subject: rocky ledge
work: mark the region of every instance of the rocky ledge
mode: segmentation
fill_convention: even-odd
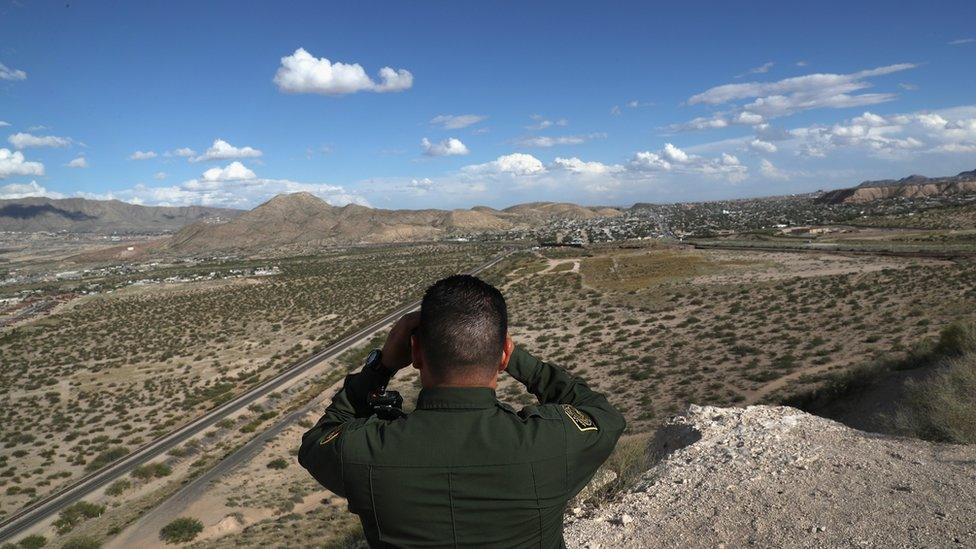
[[[625,547],[829,547],[840,546],[877,547],[976,547],[976,446],[946,445],[866,433],[789,407],[752,406],[745,408],[690,407],[687,413],[673,418],[656,434],[648,449],[654,466],[642,476],[638,484],[615,501],[568,518],[564,533],[568,546],[594,548]]]

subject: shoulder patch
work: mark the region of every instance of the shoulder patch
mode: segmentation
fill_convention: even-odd
[[[598,431],[598,428],[591,417],[569,404],[563,404],[562,407],[564,412],[580,431]]]
[[[342,429],[339,427],[334,430],[320,440],[320,445],[324,445],[329,443],[335,440],[340,434]]]

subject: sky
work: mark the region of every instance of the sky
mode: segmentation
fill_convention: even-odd
[[[203,205],[250,208],[282,192],[309,191],[337,206],[352,202],[382,208],[502,207],[537,199],[599,205],[707,200],[797,193],[853,185],[868,179],[950,175],[976,166],[976,2],[827,2],[807,3],[495,2],[117,2],[0,0],[0,198],[35,196],[117,199],[147,205]]]

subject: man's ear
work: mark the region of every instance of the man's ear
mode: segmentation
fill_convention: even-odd
[[[424,367],[423,360],[423,355],[419,338],[416,334],[411,334],[411,346],[412,364],[415,369],[420,370]]]
[[[500,363],[498,371],[501,372],[506,370],[514,350],[515,345],[510,335],[506,334],[505,341],[503,348],[503,352]]]

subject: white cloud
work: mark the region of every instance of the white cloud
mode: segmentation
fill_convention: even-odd
[[[73,159],[67,163],[67,167],[76,168],[87,168],[88,164],[86,159],[84,156],[80,156]]]
[[[51,198],[64,198],[63,194],[54,191],[50,191],[40,185],[34,180],[26,184],[11,184],[0,186],[0,198],[5,200],[45,196]]]
[[[976,43],[976,38],[963,38],[959,39],[953,40],[947,43],[950,45],[963,45],[965,44]]]
[[[789,130],[765,124],[754,125],[755,135],[718,140],[689,147],[688,152],[700,154],[712,154],[729,150],[751,151],[765,155],[775,152],[784,152],[808,158],[823,158],[835,153],[847,153],[848,159],[871,157],[884,160],[906,160],[925,155],[956,155],[976,152],[976,104],[938,110],[882,115],[869,111],[835,124],[797,127]],[[809,172],[792,169],[790,174],[809,176]],[[922,165],[940,166],[934,158]],[[855,178],[857,171],[843,172]]]
[[[20,132],[9,136],[7,141],[18,149],[22,149],[32,147],[66,147],[71,145],[72,139],[68,138],[53,136],[36,136],[32,134]]]
[[[521,176],[530,176],[542,174],[546,172],[546,168],[541,161],[532,155],[521,153],[515,153],[501,156],[495,160],[481,164],[465,166],[462,171],[471,174],[505,174]]]
[[[568,120],[564,118],[553,120],[547,119],[541,115],[537,114],[534,114],[529,117],[536,123],[526,127],[526,129],[536,131],[545,129],[556,126],[563,127],[568,125]]]
[[[752,125],[757,125],[763,123],[765,119],[761,115],[747,111],[744,111],[737,114],[733,121],[733,122],[737,124]]]
[[[191,162],[195,162],[213,160],[220,160],[261,157],[263,153],[260,150],[247,146],[240,148],[236,147],[221,139],[215,139],[212,145],[201,155],[189,158]]]
[[[437,143],[433,143],[426,138],[422,138],[421,145],[426,156],[451,156],[466,155],[470,152],[466,145],[458,139],[453,137],[441,141]]]
[[[760,164],[760,173],[765,177],[769,179],[788,179],[789,175],[775,166],[774,164],[767,159],[761,159]]]
[[[421,179],[412,179],[406,186],[410,191],[417,195],[424,195],[428,193],[433,189],[434,185],[433,181],[429,178],[423,178]]]
[[[280,91],[288,93],[314,93],[328,95],[341,95],[363,91],[386,92],[396,92],[409,89],[413,82],[413,76],[408,70],[384,67],[379,70],[380,83],[373,81],[366,73],[363,67],[357,63],[349,64],[338,62],[333,63],[327,58],[317,58],[302,48],[298,48],[292,55],[281,58],[281,64],[273,80]]]
[[[515,141],[516,145],[524,147],[541,147],[545,148],[563,145],[578,145],[594,139],[601,139],[606,137],[606,133],[592,133],[594,134],[582,135],[550,136],[543,136],[525,137]]]
[[[256,178],[256,174],[251,170],[238,161],[235,161],[223,168],[216,167],[206,170],[202,175],[203,180],[212,182],[215,181],[238,181]]]
[[[566,158],[557,157],[553,161],[552,168],[565,170],[576,174],[595,175],[601,175],[619,172],[623,169],[620,165],[610,165],[594,161],[584,161],[576,157]]]
[[[752,74],[763,74],[768,73],[770,69],[774,66],[774,62],[767,62],[762,65],[750,69],[744,73],[736,76],[735,78],[740,78]]]
[[[129,160],[146,160],[155,158],[159,155],[154,151],[145,151],[137,150],[129,156]]]
[[[777,152],[777,148],[775,144],[757,138],[752,140],[749,144],[749,148],[755,151],[769,154]]]
[[[441,126],[444,129],[462,129],[478,123],[488,118],[486,115],[465,114],[460,115],[438,115],[431,120],[430,124]]]
[[[736,156],[724,152],[718,158],[708,158],[690,154],[668,142],[660,151],[638,151],[631,159],[627,167],[631,172],[640,173],[669,172],[687,174],[696,174],[724,178],[733,182],[740,181],[745,178],[748,170],[739,160]]]
[[[718,129],[728,127],[731,123],[723,116],[719,115],[714,117],[697,117],[688,122],[679,124],[673,124],[668,127],[674,131],[695,130]]]
[[[771,118],[787,116],[806,110],[825,108],[843,108],[872,105],[893,100],[897,96],[892,93],[856,93],[871,87],[870,78],[912,69],[918,66],[910,63],[902,63],[845,74],[812,74],[784,79],[772,82],[755,82],[728,84],[714,87],[688,98],[689,105],[701,104],[715,106],[751,99],[749,103],[734,106],[732,112],[720,112],[708,117],[700,117],[686,123],[670,126],[676,130],[690,130],[720,128],[733,123],[755,125]]]
[[[651,107],[656,104],[652,102],[643,102],[639,100],[634,99],[629,101],[625,103],[625,106],[630,109],[634,109],[647,107]],[[620,105],[614,105],[611,109],[611,115],[618,116],[622,113]]]
[[[1,120],[0,121],[0,127],[7,127],[11,125],[11,124],[5,121]]]
[[[764,83],[756,82],[720,85],[693,96],[687,102],[692,105],[701,103],[715,105],[742,99],[798,93],[805,94],[822,90],[835,91],[840,88],[850,92],[871,86],[864,79],[911,69],[918,65],[907,63],[902,63],[846,74],[813,74]]]
[[[156,172],[153,176],[154,179],[158,180],[162,180],[166,178],[168,173],[161,171],[160,172]]]
[[[170,156],[183,157],[187,158],[196,156],[196,151],[190,148],[186,147],[182,147],[165,153],[165,156]]]
[[[139,204],[173,206],[198,204],[223,207],[250,208],[278,194],[304,191],[312,193],[333,205],[340,206],[353,203],[369,206],[369,202],[360,194],[348,191],[341,186],[322,183],[306,183],[280,179],[259,178],[255,173],[238,162],[234,162],[223,168],[212,168],[205,171],[200,178],[188,180],[176,185],[153,187],[139,184],[129,189],[98,195],[85,195],[91,198],[104,199],[117,199]]]
[[[0,180],[10,176],[29,175],[41,176],[44,175],[44,165],[39,162],[26,161],[22,152],[18,151],[14,151],[4,148],[0,148]]]
[[[793,129],[790,133],[796,140],[798,149],[803,156],[822,157],[834,149],[863,149],[873,156],[884,158],[905,158],[918,153],[970,153],[976,151],[976,107],[962,107],[935,112],[920,112],[882,116],[869,112],[840,123],[829,126],[812,126]]]
[[[15,69],[8,67],[2,63],[0,63],[0,80],[17,81],[26,79],[27,75],[25,71]]]
[[[672,162],[685,163],[689,161],[689,155],[669,142],[667,143],[662,151],[662,156]]]

